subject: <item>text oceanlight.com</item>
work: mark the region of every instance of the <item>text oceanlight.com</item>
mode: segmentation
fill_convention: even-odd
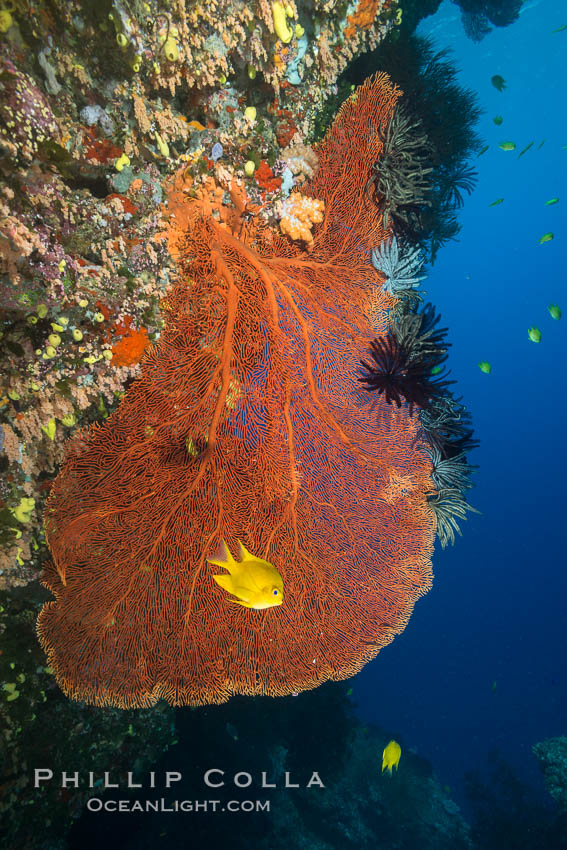
[[[167,801],[163,798],[151,800],[104,800],[94,796],[87,801],[86,806],[90,812],[141,813],[145,812],[174,813],[178,812],[185,813],[244,812],[270,812],[270,800],[231,800],[225,803],[218,800],[179,800]]]

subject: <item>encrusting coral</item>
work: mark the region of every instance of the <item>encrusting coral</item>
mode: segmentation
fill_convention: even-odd
[[[303,193],[324,203],[324,220],[315,226],[310,253],[256,216],[236,184],[231,186],[232,207],[220,193],[194,192],[180,174],[169,195],[169,245],[181,269],[178,283],[165,300],[166,326],[161,338],[144,356],[142,372],[109,420],[78,432],[72,439],[47,504],[44,527],[54,562],[44,570],[44,583],[56,596],[41,611],[37,630],[61,689],[70,697],[101,705],[149,706],[161,697],[176,705],[224,702],[234,693],[281,695],[312,688],[327,680],[350,677],[404,629],[416,600],[430,588],[435,518],[426,498],[432,487],[430,458],[419,447],[420,424],[405,407],[378,419],[356,377],[357,362],[372,338],[384,333],[392,297],[381,291],[380,278],[369,262],[370,250],[385,239],[385,228],[363,192],[371,169],[383,150],[377,130],[387,125],[400,92],[382,74],[371,78],[345,102],[317,153],[321,167]],[[232,605],[211,577],[216,568],[206,562],[223,538],[232,550],[240,538],[249,550],[272,562],[283,578],[285,603],[261,612]],[[345,150],[344,137],[356,140]],[[391,482],[406,481],[394,492]]]

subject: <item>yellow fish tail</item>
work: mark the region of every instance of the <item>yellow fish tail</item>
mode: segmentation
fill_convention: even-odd
[[[261,560],[248,551],[245,547],[240,540],[238,540],[239,554],[239,559],[241,562],[247,559],[257,560]]]
[[[225,541],[222,539],[217,552],[213,557],[208,557],[207,561],[212,564],[223,568],[232,573],[233,570],[239,566],[234,559]]]

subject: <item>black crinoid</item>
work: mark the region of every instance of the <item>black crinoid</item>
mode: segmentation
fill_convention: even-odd
[[[386,226],[391,220],[396,235],[422,251],[428,261],[433,261],[440,246],[456,237],[459,230],[455,212],[463,205],[464,196],[472,191],[476,182],[476,174],[468,162],[481,149],[481,141],[474,129],[480,115],[476,94],[459,85],[456,68],[450,59],[448,51],[437,51],[431,40],[413,35],[403,26],[389,34],[374,51],[356,60],[345,73],[351,83],[357,84],[375,70],[385,71],[404,93],[399,100],[390,122],[381,132],[383,152],[368,176],[369,195],[384,215]]]
[[[383,217],[384,228],[388,228],[391,221],[396,232],[403,234],[418,227],[422,210],[430,204],[429,196],[433,187],[429,176],[433,168],[429,165],[433,152],[420,120],[407,114],[403,106],[398,104],[387,126],[379,133],[383,148],[380,158],[373,164],[371,174],[367,184],[367,190]]]
[[[470,413],[465,406],[461,403],[461,399],[454,399],[451,394],[447,394],[434,400],[428,408],[420,413],[421,424],[426,440],[439,454],[442,458],[451,459],[460,456],[464,457],[470,451],[479,446],[479,441],[475,437]]]
[[[466,519],[468,511],[478,512],[466,502],[465,494],[472,485],[471,476],[475,468],[468,463],[466,454],[479,443],[474,437],[469,413],[460,400],[453,397],[445,366],[450,345],[446,340],[447,328],[439,326],[440,316],[430,302],[421,308],[402,298],[390,314],[391,325],[386,335],[373,341],[370,350],[371,359],[362,361],[363,372],[359,379],[370,393],[383,394],[387,404],[400,408],[405,402],[412,416],[415,407],[419,408],[420,433],[419,440],[431,461],[432,490],[427,495],[428,504],[435,515],[437,532],[442,547],[455,543],[455,533],[460,534],[459,522]]]
[[[455,531],[460,535],[459,521],[466,520],[468,511],[479,512],[467,502],[465,495],[468,489],[473,486],[471,478],[476,467],[469,465],[466,454],[480,443],[474,436],[470,414],[459,399],[454,399],[451,393],[447,393],[435,399],[429,407],[420,411],[420,417],[425,447],[432,463],[432,481],[435,489],[428,495],[428,503],[436,516],[437,532],[442,547],[455,543]]]
[[[383,394],[387,404],[395,404],[398,409],[407,402],[411,416],[415,406],[426,410],[434,400],[442,397],[451,383],[447,378],[448,374],[444,368],[449,344],[443,339],[447,329],[436,329],[439,318],[431,304],[426,304],[422,310],[412,309],[393,323],[386,335],[371,342],[370,349],[371,363],[361,359],[363,369],[359,379],[370,393]]]

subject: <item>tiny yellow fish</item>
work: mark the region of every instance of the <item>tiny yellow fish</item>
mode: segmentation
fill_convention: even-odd
[[[234,741],[238,741],[239,739],[238,733],[236,727],[232,724],[229,722],[227,722],[225,728],[227,733],[232,737]]]
[[[353,688],[351,687],[347,690],[346,695],[347,696],[351,696],[353,693]]]
[[[567,24],[565,24],[552,31],[552,33],[558,33],[567,30]]]
[[[541,339],[541,331],[535,326],[528,329],[528,335],[530,340],[535,343],[540,343]]]
[[[213,575],[214,581],[221,587],[233,596],[230,600],[245,607],[261,610],[283,604],[283,581],[281,575],[272,564],[249,553],[239,540],[239,561],[234,560],[224,540],[222,540],[219,551],[214,557],[206,559],[209,563],[226,569],[230,575],[223,574]]]
[[[562,316],[562,312],[560,308],[557,304],[551,304],[548,306],[548,310],[552,318],[556,320],[560,320]]]
[[[385,748],[383,752],[382,772],[387,769],[390,775],[392,775],[392,767],[395,767],[397,772],[401,753],[401,747],[396,741],[391,740]]]
[[[553,205],[559,202],[560,199],[558,197],[554,197],[545,202],[545,205]]]
[[[492,685],[492,689],[493,693],[496,693],[497,691],[497,681],[495,680]]]
[[[552,241],[554,238],[554,234],[551,232],[549,232],[545,234],[539,239],[539,244],[543,244]]]
[[[492,368],[490,363],[486,361],[482,361],[478,363],[478,365],[481,371],[486,374],[490,374]]]
[[[522,157],[533,145],[535,143],[532,141],[522,149],[518,155],[518,158]]]
[[[506,141],[499,144],[499,148],[504,151],[512,151],[516,149],[516,145],[514,142],[510,141]]]
[[[494,75],[491,79],[492,85],[499,91],[503,91],[506,87],[506,82],[502,76],[498,75]]]
[[[537,150],[541,149],[544,144],[545,144],[546,140],[547,139],[543,139],[540,143],[537,148]]]
[[[503,122],[503,117],[499,115],[498,115],[493,118],[494,125],[500,126]]]
[[[500,204],[504,201],[504,198],[500,198],[489,204],[490,207],[492,207],[496,206]]]
[[[479,157],[481,156],[489,150],[489,145],[485,145],[479,152],[477,156]]]

